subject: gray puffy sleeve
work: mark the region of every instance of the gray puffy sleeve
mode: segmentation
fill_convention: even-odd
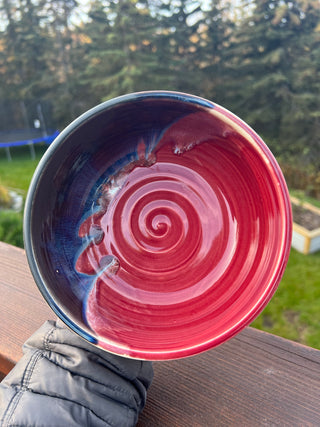
[[[61,427],[84,426],[134,426],[145,404],[146,398],[146,392],[152,380],[153,374],[152,364],[149,362],[127,359],[108,353],[93,346],[82,339],[59,323],[47,321],[23,346],[24,355],[15,367],[0,384],[0,426],[7,426],[57,426]]]

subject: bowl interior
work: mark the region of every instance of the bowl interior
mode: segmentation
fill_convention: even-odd
[[[198,353],[219,344],[232,336],[252,321],[266,305],[276,289],[284,270],[290,249],[291,223],[290,203],[282,174],[270,151],[254,131],[234,115],[215,104],[189,95],[164,92],[154,92],[128,95],[102,104],[83,115],[62,132],[43,157],[32,180],[26,204],[25,219],[25,244],[30,266],[40,290],[57,315],[82,336],[105,349],[125,356],[156,360],[182,357]]]

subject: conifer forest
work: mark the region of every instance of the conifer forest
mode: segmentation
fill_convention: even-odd
[[[81,0],[0,0],[0,131],[24,128],[38,105],[52,129],[61,129],[84,111],[103,101],[119,95],[137,91],[157,89],[183,91],[204,97],[229,109],[251,125],[263,138],[277,157],[284,162],[312,168],[317,172],[320,168],[320,0],[162,0]]]

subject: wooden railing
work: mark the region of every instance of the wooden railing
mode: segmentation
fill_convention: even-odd
[[[180,427],[197,426],[201,427],[222,426],[320,426],[320,351],[304,346],[267,333],[248,327],[234,338],[220,346],[202,354],[186,359],[154,363],[155,378],[148,394],[147,405],[140,418],[138,426]],[[34,282],[28,267],[24,251],[0,242],[0,293],[1,297],[0,314],[0,373],[5,376],[22,355],[21,347],[23,343],[45,320],[56,317],[44,301]]]

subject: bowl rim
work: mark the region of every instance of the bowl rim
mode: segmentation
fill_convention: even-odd
[[[30,269],[37,286],[45,300],[54,312],[67,326],[81,337],[95,345],[112,353],[125,357],[144,360],[170,360],[194,355],[210,349],[221,344],[235,335],[251,323],[270,301],[283,275],[290,254],[292,233],[292,216],[290,199],[288,189],[280,167],[269,148],[255,131],[246,123],[236,115],[220,105],[201,97],[182,92],[159,90],[152,90],[132,93],[116,97],[101,103],[83,113],[62,130],[48,148],[40,160],[32,177],[25,202],[23,222],[23,236],[26,255]],[[37,264],[35,249],[31,232],[32,217],[34,204],[33,198],[39,186],[48,161],[53,157],[57,149],[73,132],[99,114],[119,105],[146,99],[169,100],[195,104],[203,108],[208,107],[215,110],[224,118],[241,127],[254,141],[259,147],[265,158],[264,161],[273,180],[278,179],[278,188],[277,197],[281,196],[284,209],[283,216],[284,229],[279,250],[280,254],[274,266],[274,274],[258,300],[245,314],[242,319],[225,331],[207,341],[181,349],[158,351],[146,351],[126,348],[122,346],[104,342],[103,337],[94,337],[94,331],[91,333],[80,326],[66,314],[49,290]]]

